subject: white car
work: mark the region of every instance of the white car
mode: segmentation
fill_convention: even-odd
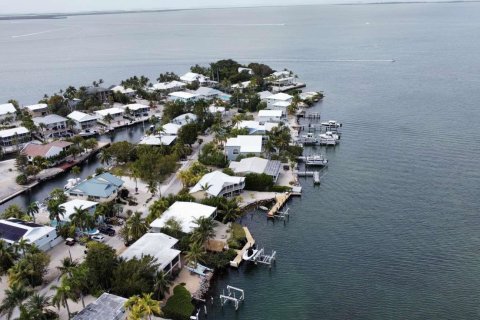
[[[105,237],[101,235],[93,235],[92,237],[91,235],[91,240],[99,242],[104,242]]]

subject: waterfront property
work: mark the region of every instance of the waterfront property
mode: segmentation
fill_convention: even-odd
[[[139,143],[141,145],[161,146],[159,145],[169,146],[173,144],[177,138],[177,136],[173,135],[168,135],[164,134],[162,135],[148,135],[143,137]]]
[[[175,219],[180,225],[183,233],[191,233],[198,226],[193,222],[200,217],[214,219],[216,215],[217,208],[193,202],[187,202],[177,201],[171,205],[160,217],[153,221],[150,225],[152,232],[161,232],[161,230],[165,225],[167,221],[171,219]]]
[[[244,120],[237,123],[236,127],[240,129],[244,128],[248,130],[250,135],[264,135],[268,132],[272,130],[273,128],[278,126],[278,123],[272,122],[262,122],[251,120]]]
[[[48,114],[48,105],[43,103],[38,104],[30,105],[24,107],[27,111],[32,117],[40,117],[44,116]]]
[[[189,102],[193,102],[197,101],[198,97],[197,95],[189,92],[181,91],[175,91],[177,92],[172,92],[168,94],[168,100],[173,101],[177,101],[186,103]]]
[[[194,92],[197,96],[197,100],[203,99],[205,100],[209,100],[218,99],[229,102],[231,95],[225,93],[219,90],[213,88],[205,87],[200,87]]]
[[[43,138],[47,139],[52,138],[57,138],[66,136],[68,132],[67,119],[61,116],[55,114],[51,114],[43,117],[36,117],[32,119],[35,125],[41,129],[41,133]]]
[[[54,165],[60,162],[60,158],[62,154],[65,156],[67,151],[72,144],[71,142],[58,140],[44,144],[41,144],[32,142],[27,144],[21,151],[21,153],[26,155],[29,162],[32,162],[36,157],[40,157],[46,159],[51,159],[55,158],[58,159],[51,164]]]
[[[132,98],[135,97],[136,91],[135,89],[125,87],[121,85],[116,85],[118,86],[113,86],[108,89],[114,93],[120,93]]]
[[[128,299],[112,294],[104,292],[97,300],[89,304],[82,310],[73,317],[72,320],[125,320],[128,314],[127,313],[124,306]]]
[[[195,186],[192,187],[189,192],[192,196],[198,200],[208,197],[229,197],[234,196],[240,194],[243,190],[245,186],[245,177],[240,177],[230,176],[220,171],[214,171],[204,175]]]
[[[123,185],[124,181],[118,178],[107,172],[106,172],[89,179],[85,180],[74,186],[70,189],[66,191],[69,196],[84,199],[92,199],[98,201],[108,201],[113,200],[116,196],[118,191],[121,187]]]
[[[110,121],[112,122],[121,121],[123,120],[123,116],[125,112],[124,109],[114,107],[106,109],[100,110],[95,111],[95,113],[100,119],[98,120],[105,122],[104,118],[108,116],[111,117]]]
[[[70,216],[74,213],[76,208],[80,209],[87,210],[89,214],[93,216],[95,212],[98,202],[90,201],[82,199],[74,199],[60,205],[60,207],[64,207],[65,211],[61,219],[64,222],[70,222]]]
[[[267,108],[272,109],[277,109],[281,106],[279,103],[283,103],[282,105],[289,104],[285,106],[288,106],[292,102],[293,96],[283,93],[278,93],[267,97],[266,100],[267,104]]]
[[[29,130],[24,127],[19,127],[15,128],[8,129],[0,130],[0,147],[4,148],[4,151],[7,151],[9,149],[13,149],[9,151],[12,151],[15,147],[21,149],[25,143],[31,141],[31,134]]]
[[[247,88],[251,83],[251,81],[245,81],[240,83],[234,84],[231,86],[231,89],[237,89],[241,91],[243,91],[243,89]]]
[[[209,112],[213,114],[219,113],[223,115],[226,113],[226,108],[224,107],[212,105],[210,105],[208,109]]]
[[[125,250],[119,257],[129,260],[135,258],[140,259],[142,256],[149,255],[156,259],[156,263],[159,264],[159,270],[163,271],[167,274],[170,274],[173,270],[182,268],[180,257],[181,250],[174,249],[179,241],[177,239],[162,233],[146,233],[134,243]]]
[[[192,84],[196,82],[201,86],[208,86],[218,83],[215,81],[210,80],[210,78],[201,74],[191,72],[187,72],[187,73],[181,76],[180,80],[188,84]]]
[[[191,113],[187,113],[180,115],[175,118],[171,121],[174,124],[176,124],[181,126],[185,125],[189,123],[195,122],[197,121],[197,117],[195,114]]]
[[[14,120],[16,117],[16,110],[13,104],[11,103],[7,103],[5,104],[0,104],[0,122],[10,119]]]
[[[21,220],[11,218],[13,219],[4,219],[0,220],[0,238],[11,245],[17,243],[23,239],[29,242],[28,243],[36,245],[41,251],[46,251],[53,247],[62,241],[61,237],[57,235],[55,228]]]
[[[266,103],[266,99],[271,96],[274,95],[269,91],[262,91],[257,93],[259,97],[262,100],[260,101],[265,101]]]
[[[88,114],[78,111],[74,111],[66,116],[68,118],[74,121],[75,125],[74,125],[77,130],[86,130],[97,126],[97,120],[100,118],[96,115],[92,115]]]
[[[156,91],[167,93],[183,90],[186,86],[187,85],[183,82],[182,82],[174,80],[172,81],[153,84],[148,90],[151,92]]]
[[[252,155],[259,156],[262,152],[262,146],[263,140],[262,136],[258,135],[239,135],[239,136],[232,138],[227,139],[225,146],[225,153],[229,161],[230,160],[236,160],[239,155]]]
[[[270,160],[257,157],[251,157],[242,159],[238,162],[234,161],[230,162],[229,168],[233,170],[236,175],[244,176],[250,173],[260,174],[264,174],[268,175],[272,177],[274,183],[276,182],[280,173],[281,162],[277,160]]]
[[[258,121],[261,122],[276,122],[276,123],[280,122],[283,118],[284,114],[282,110],[260,110],[258,114]]]
[[[129,111],[130,109],[130,114],[136,118],[144,117],[148,117],[148,113],[150,108],[148,105],[139,104],[135,103],[136,104],[129,104],[121,107],[126,111],[128,107]]]
[[[176,124],[172,123],[168,123],[162,126],[163,130],[163,134],[166,135],[177,135],[179,130],[181,127],[181,125]]]
[[[112,93],[109,89],[97,86],[89,86],[91,87],[86,88],[86,95],[90,97],[93,97],[99,101],[103,103],[109,102]]]

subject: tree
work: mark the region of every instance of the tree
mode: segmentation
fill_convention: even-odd
[[[76,166],[75,166],[71,169],[71,173],[76,176],[79,176],[81,172],[81,171],[80,167]]]
[[[215,236],[215,230],[214,230],[216,223],[213,219],[208,218],[204,217],[198,217],[193,221],[197,226],[194,230],[192,234],[192,240],[199,243],[199,244],[203,245],[204,242],[209,241],[209,239]]]
[[[109,165],[111,160],[112,160],[112,156],[110,152],[106,149],[102,149],[98,155],[98,157],[102,165]]]
[[[60,277],[67,275],[70,277],[72,276],[72,271],[79,265],[77,261],[72,259],[71,257],[64,257],[61,261],[61,262],[60,266],[55,267],[60,271]]]
[[[111,287],[112,273],[117,264],[116,251],[108,245],[102,243],[94,242],[90,242],[87,254],[85,259],[85,263],[88,269],[89,278],[92,284],[96,285],[99,288],[106,290]]]
[[[125,303],[125,308],[129,313],[128,319],[144,319],[146,318],[151,319],[151,315],[155,314],[156,315],[161,315],[161,310],[159,301],[152,299],[152,293],[147,294],[143,293],[141,297],[139,296],[133,296],[128,299]]]
[[[202,259],[205,253],[203,246],[204,245],[200,243],[195,241],[190,244],[188,252],[187,252],[185,257],[188,263],[192,264],[195,268],[196,268],[198,261]]]
[[[112,115],[108,113],[109,114],[107,114],[103,117],[102,121],[108,124],[110,124],[113,120],[113,119]]]
[[[0,305],[0,315],[6,315],[6,319],[11,319],[14,309],[22,305],[23,301],[27,299],[31,293],[31,290],[25,287],[24,283],[13,283],[9,288],[5,290],[5,297]]]
[[[81,264],[71,269],[70,275],[66,280],[69,285],[75,293],[81,299],[83,307],[85,308],[85,303],[84,298],[85,294],[89,292],[90,288],[90,283],[88,275],[88,271],[87,267],[83,264]]]
[[[159,271],[155,274],[153,290],[153,295],[155,299],[159,300],[163,299],[165,295],[168,291],[170,286],[172,283],[171,277],[162,270],[160,271]]]
[[[235,199],[228,199],[230,200],[226,200],[226,202],[222,203],[219,209],[219,210],[223,217],[222,221],[224,223],[232,221],[234,221],[240,216],[241,212],[241,211]]]
[[[175,80],[178,81],[180,80],[179,76],[177,75],[173,72],[167,72],[165,73],[161,73],[157,79],[156,80],[161,83],[164,82],[170,82]]]
[[[2,239],[0,241],[0,276],[5,274],[15,263],[15,261],[18,257],[18,254],[14,251],[13,247],[8,244]]]
[[[70,286],[66,283],[65,278],[62,278],[62,280],[59,286],[55,285],[51,287],[51,289],[56,291],[52,299],[52,302],[59,310],[61,305],[67,309],[68,316],[68,319],[70,319],[70,309],[68,304],[68,300],[71,300],[75,302],[78,301],[78,300],[74,292]]]
[[[156,181],[150,180],[147,185],[148,192],[149,191],[152,195],[153,196],[154,196],[158,190],[158,185]]]
[[[5,209],[2,215],[2,218],[5,219],[13,218],[23,220],[26,218],[29,219],[29,217],[18,205],[14,204],[12,205],[11,205]]]
[[[178,138],[185,144],[187,144],[191,146],[197,139],[198,131],[198,127],[196,123],[188,123],[181,127],[178,132]]]
[[[60,202],[52,199],[49,199],[47,203],[47,208],[49,212],[49,219],[52,220],[54,219],[59,223],[61,219],[60,217],[64,218],[63,217],[65,213],[66,212],[64,207],[59,205],[62,204],[57,202]]]
[[[34,293],[20,309],[21,314],[19,320],[29,320],[33,319],[38,320],[51,320],[58,319],[58,315],[48,308],[52,306],[51,302],[51,298],[43,294]]]
[[[149,255],[143,256],[143,255],[139,258],[135,258],[127,260],[120,259],[118,266],[113,270],[112,291],[114,293],[121,296],[128,297],[140,294],[143,292],[152,292],[154,288],[155,275],[158,269],[159,265],[153,257]]]
[[[95,224],[94,218],[93,217],[88,210],[81,207],[74,207],[74,212],[70,215],[70,219],[71,223],[72,224],[76,227],[81,230],[82,233],[85,233],[89,228],[93,228]]]
[[[23,255],[8,271],[8,280],[11,285],[18,283],[27,284],[33,287],[40,285],[43,281],[43,277],[46,273],[50,260],[50,256],[33,245],[28,245],[26,249],[22,249]]]
[[[148,227],[145,221],[145,219],[141,218],[141,214],[140,212],[136,212],[127,220],[126,225],[127,229],[128,227],[129,238],[132,240],[136,241],[148,231]]]
[[[24,173],[25,173],[25,170],[28,164],[28,159],[26,155],[22,153],[20,153],[16,156],[15,161],[15,166],[19,172]]]

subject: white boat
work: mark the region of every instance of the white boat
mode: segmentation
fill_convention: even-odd
[[[306,135],[302,135],[300,139],[299,140],[303,145],[307,145],[318,144],[318,138],[312,133],[307,133]]]
[[[338,128],[342,127],[342,124],[337,122],[338,121],[332,120],[327,121],[329,122],[322,122],[321,125],[329,128]]]
[[[79,178],[71,178],[73,179],[69,179],[68,178],[67,183],[64,187],[65,190],[71,189],[72,188],[82,180]]]
[[[320,145],[333,146],[334,146],[339,143],[339,139],[340,139],[339,135],[330,131],[328,131],[323,134],[320,134],[319,137],[320,141]]]
[[[252,260],[256,255],[258,253],[258,249],[254,248],[256,247],[252,247],[248,249],[243,253],[242,258],[243,260],[248,261]]]
[[[259,206],[259,210],[260,209],[264,211],[269,211],[269,209],[267,207],[263,206]]]
[[[305,161],[306,165],[313,166],[325,166],[328,164],[328,160],[323,157],[323,155],[313,155],[311,156],[307,156]]]

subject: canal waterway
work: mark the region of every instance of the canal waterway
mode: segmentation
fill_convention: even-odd
[[[15,97],[25,104],[34,102],[46,92],[51,92],[67,86],[87,84],[101,77],[110,85],[134,74],[156,78],[158,73],[167,71],[184,72],[191,64],[208,62],[220,58],[265,62],[278,69],[293,69],[311,90],[325,90],[326,98],[311,111],[321,112],[323,120],[334,119],[344,124],[341,144],[334,149],[319,149],[330,161],[320,187],[314,188],[310,179],[303,180],[304,196],[291,200],[291,219],[286,225],[268,222],[261,213],[250,213],[243,219],[260,245],[277,251],[278,259],[274,269],[244,266],[218,278],[213,289],[215,306],[209,308],[209,319],[474,319],[480,317],[480,147],[478,136],[480,89],[480,43],[477,38],[480,28],[480,3],[444,3],[434,4],[350,5],[179,11],[175,12],[97,16],[79,16],[60,20],[0,21],[0,102]],[[227,283],[245,289],[246,301],[237,313],[231,306],[219,307],[218,296]],[[53,187],[45,184],[33,192],[32,198],[42,198]],[[33,36],[13,37],[43,30],[57,30]]]

